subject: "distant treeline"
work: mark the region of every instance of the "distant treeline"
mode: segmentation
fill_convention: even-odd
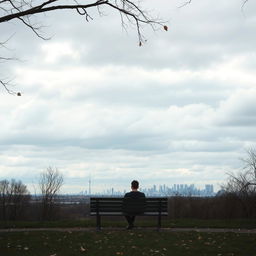
[[[187,218],[210,219],[221,219],[244,218],[256,218],[256,195],[252,195],[246,198],[242,198],[236,194],[225,194],[221,196],[211,197],[181,197],[177,196],[173,197],[169,197],[169,218]],[[1,197],[0,212],[0,221],[17,220],[36,221],[43,220],[43,210],[44,204],[38,200],[37,202],[30,200],[29,196],[25,196],[20,202],[9,203],[4,205]],[[47,220],[78,220],[89,216],[89,203],[85,201],[81,201],[80,203],[75,203],[65,204],[57,202],[51,205],[50,211],[48,214]]]
[[[188,218],[211,219],[222,219],[245,218],[256,218],[256,194],[245,197],[241,195],[234,193],[226,193],[220,196],[210,197],[169,197],[169,218]]]
[[[40,174],[39,181],[39,196],[31,196],[26,186],[21,181],[11,180],[0,180],[0,221],[17,220],[51,220],[80,219],[89,216],[89,204],[88,197],[78,196],[68,196],[58,194],[63,183],[63,176],[58,170],[49,166],[45,171]],[[214,197],[173,196],[169,197],[169,218],[189,218],[212,219],[252,218],[256,218],[256,149],[248,152],[249,158],[245,160],[247,164],[244,170],[236,174],[230,174],[226,184],[218,194]]]

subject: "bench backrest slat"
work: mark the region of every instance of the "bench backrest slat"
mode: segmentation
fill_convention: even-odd
[[[130,207],[133,211],[142,213],[142,211],[146,214],[153,214],[159,212],[163,215],[167,215],[168,211],[168,199],[162,197],[158,198],[154,197],[146,197],[145,199],[141,199],[129,203],[130,205],[125,208],[126,206],[126,201],[124,201],[124,198],[116,198],[112,197],[108,198],[104,197],[95,197],[90,199],[90,210],[91,214],[103,213],[118,213],[121,215]]]

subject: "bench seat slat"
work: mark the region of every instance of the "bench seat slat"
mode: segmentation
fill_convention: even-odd
[[[99,213],[101,211],[123,211],[123,207],[121,205],[119,206],[114,206],[116,207],[111,206],[107,206],[101,207],[103,206],[95,207],[91,207],[90,211],[95,211],[95,213],[98,209]],[[145,211],[147,212],[152,211],[157,211],[157,212],[159,211],[159,207],[157,206],[155,207],[145,207]],[[167,211],[167,207],[161,207],[161,212]]]
[[[106,210],[108,209],[112,209],[112,211],[116,211],[121,210],[119,211],[123,210],[123,208],[120,204],[120,206],[114,206],[116,207],[110,206],[106,206],[102,207],[100,206],[97,208],[97,207],[91,207],[91,211],[97,211],[98,208],[99,212],[100,211],[106,209]],[[146,211],[159,211],[159,207],[158,206],[152,207],[147,207],[146,205],[145,210]],[[167,207],[161,207],[161,211],[167,211]]]
[[[99,201],[102,202],[118,202],[118,201],[122,202],[124,198],[102,198],[98,197],[100,198],[92,198],[90,199],[91,203]],[[148,202],[159,202],[159,201],[163,202],[167,202],[169,200],[166,198],[157,198],[147,197],[144,199]]]
[[[124,213],[122,212],[99,212],[100,215],[105,216],[124,216]],[[157,212],[144,212],[143,214],[139,214],[136,216],[157,216],[160,214]],[[167,216],[168,214],[168,212],[161,212],[161,216]],[[91,212],[91,216],[96,216],[97,214],[97,212]]]

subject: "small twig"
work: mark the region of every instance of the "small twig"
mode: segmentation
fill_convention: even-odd
[[[45,40],[50,40],[50,38],[46,38],[41,35],[36,31],[40,29],[40,28],[34,26],[25,21],[23,18],[19,17],[17,18],[22,21],[25,25],[31,29],[36,35],[37,36],[42,39]]]
[[[191,3],[192,1],[193,0],[189,0],[187,1],[180,6],[177,7],[180,8],[181,8]]]
[[[1,57],[0,55],[0,61],[4,60],[3,61],[18,60],[16,58],[8,57]]]
[[[84,15],[85,15],[86,21],[89,22],[89,19],[93,20],[93,19],[88,13],[85,8],[78,8],[75,10],[79,13],[78,14],[83,16]]]
[[[15,33],[14,33],[10,36],[8,36],[10,37],[5,40],[6,41],[0,42],[0,47],[2,47],[8,50],[10,50],[6,47],[6,43],[13,37]]]
[[[243,9],[245,5],[249,0],[243,0],[243,4],[242,4],[241,8],[243,11]]]
[[[97,9],[99,16],[107,16],[105,15],[104,14],[100,9],[100,6],[97,6]]]
[[[1,80],[0,79],[0,84],[4,87],[7,92],[12,95],[17,95],[17,93],[11,90],[7,87],[10,81],[5,82]]]

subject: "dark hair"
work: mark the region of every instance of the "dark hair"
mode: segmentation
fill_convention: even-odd
[[[137,180],[133,180],[131,183],[131,187],[135,189],[138,189],[139,185],[139,182]]]

